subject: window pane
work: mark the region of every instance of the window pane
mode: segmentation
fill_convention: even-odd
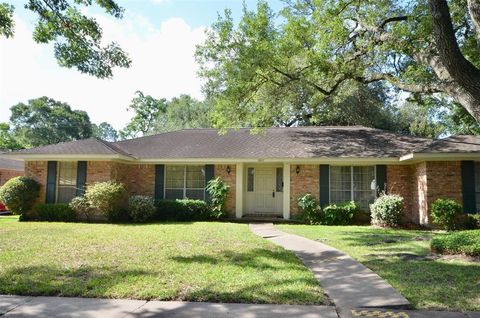
[[[375,190],[372,190],[372,186],[375,186],[375,168],[372,166],[363,166],[359,167],[353,167],[353,185],[354,197],[353,199],[357,205],[361,210],[369,210],[369,205],[374,202],[376,196],[375,194]]]
[[[59,162],[59,168],[58,185],[66,185],[75,186],[76,184],[76,178],[77,162]]]
[[[342,203],[347,202],[352,200],[351,195],[351,166],[330,166],[330,203]]]
[[[187,189],[186,192],[186,197],[189,199],[199,200],[203,200],[205,199],[204,197],[205,191],[202,189]]]
[[[183,189],[184,187],[184,178],[185,166],[166,166],[166,183],[165,187],[167,188],[176,189]]]
[[[202,190],[205,186],[205,173],[204,166],[187,166],[186,169],[187,173],[186,180],[186,188],[202,188]]]
[[[76,197],[76,188],[72,186],[59,186],[58,188],[57,203],[70,203],[71,200],[75,197]]]
[[[183,199],[183,189],[165,189],[165,199],[170,200]]]
[[[283,168],[276,168],[276,191],[279,192],[283,192]]]
[[[247,191],[249,192],[253,192],[254,190],[254,168],[248,168],[247,171]]]

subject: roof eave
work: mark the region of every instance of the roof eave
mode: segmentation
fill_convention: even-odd
[[[23,153],[18,152],[14,153],[2,154],[10,159],[19,160],[29,161],[42,160],[40,161],[55,160],[57,161],[64,160],[68,161],[73,160],[83,160],[90,161],[109,160],[113,160],[132,161],[137,159],[135,158],[118,154],[41,154]]]
[[[400,162],[405,162],[407,161],[412,163],[422,161],[447,161],[470,160],[480,160],[480,153],[453,152],[447,153],[443,152],[441,153],[410,153],[406,155],[400,157]]]

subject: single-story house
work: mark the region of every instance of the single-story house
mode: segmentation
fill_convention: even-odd
[[[381,191],[401,194],[405,199],[407,218],[414,223],[425,224],[429,223],[429,209],[432,202],[440,197],[452,198],[463,204],[466,213],[475,213],[480,210],[480,137],[468,136],[455,136],[438,140],[407,136],[360,126],[342,127],[313,127],[271,128],[254,135],[249,129],[229,130],[225,135],[214,129],[187,129],[115,142],[90,139],[62,143],[9,153],[8,157],[25,161],[25,174],[35,179],[42,185],[40,200],[46,202],[67,202],[75,196],[82,194],[86,186],[99,181],[116,180],[125,184],[129,193],[153,196],[156,200],[185,198],[206,199],[205,185],[211,178],[220,177],[230,186],[227,207],[231,217],[270,215],[290,219],[298,213],[297,198],[306,193],[314,194],[322,206],[353,200],[366,211]]]
[[[11,159],[7,159],[3,154],[0,154],[0,187],[4,184],[10,179],[14,177],[24,175],[24,163],[20,161]]]

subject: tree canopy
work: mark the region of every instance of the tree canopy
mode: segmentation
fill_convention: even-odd
[[[117,140],[118,138],[118,132],[110,124],[106,122],[103,122],[98,125],[94,124],[92,124],[92,136],[99,139],[113,142]]]
[[[54,43],[54,54],[60,66],[70,68],[74,67],[81,72],[100,78],[109,78],[113,76],[113,68],[118,67],[128,68],[131,64],[131,60],[115,41],[105,45],[102,41],[102,29],[95,19],[84,14],[82,9],[94,3],[108,13],[116,18],[122,18],[124,9],[112,0],[28,0],[24,7],[38,15],[32,38],[38,43]],[[14,6],[6,3],[0,3],[0,34],[8,38],[14,36],[14,22],[13,18]]]
[[[73,110],[68,104],[46,97],[42,97],[35,99],[29,100],[27,104],[20,103],[11,107],[11,115],[10,120],[11,128],[18,142],[25,148],[41,146],[61,142],[87,138],[91,137],[92,133],[92,126],[88,115],[85,111]]]
[[[201,66],[200,75],[206,80],[204,91],[207,97],[215,101],[214,114],[214,124],[219,127],[238,127],[247,122],[254,126],[262,126],[266,123],[278,121],[288,122],[308,116],[312,117],[346,87],[356,87],[358,83],[372,88],[372,84],[381,83],[394,95],[403,90],[418,97],[449,98],[465,109],[476,121],[480,120],[480,51],[474,26],[478,24],[478,0],[453,0],[448,3],[443,0],[419,0],[415,1],[383,0],[319,0],[299,1],[292,0],[286,2],[285,8],[279,12],[273,12],[266,1],[259,1],[256,10],[250,11],[245,8],[239,24],[235,24],[230,11],[226,10],[211,27],[205,43],[197,47],[196,57]]]
[[[163,132],[187,128],[206,128],[211,127],[211,122],[209,117],[210,107],[210,103],[197,100],[188,95],[182,95],[173,98],[169,101],[164,98],[158,99],[137,90],[135,97],[132,100],[128,110],[133,110],[135,114],[125,128],[119,132],[120,138],[123,139],[133,138]]]

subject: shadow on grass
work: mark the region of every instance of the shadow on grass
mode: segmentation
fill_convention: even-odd
[[[233,265],[241,267],[248,267],[260,270],[268,269],[272,270],[302,270],[303,266],[297,258],[292,254],[284,250],[272,250],[261,248],[256,248],[246,252],[224,251],[220,253],[213,254],[197,254],[190,256],[175,256],[170,258],[173,260],[182,263],[201,263],[210,264],[214,266]]]
[[[390,283],[410,301],[417,308],[423,308],[457,310],[480,310],[480,304],[478,300],[480,296],[480,263],[474,263],[454,262],[438,260],[406,260],[396,257],[388,257],[388,258],[365,260],[362,263],[374,271]]]

